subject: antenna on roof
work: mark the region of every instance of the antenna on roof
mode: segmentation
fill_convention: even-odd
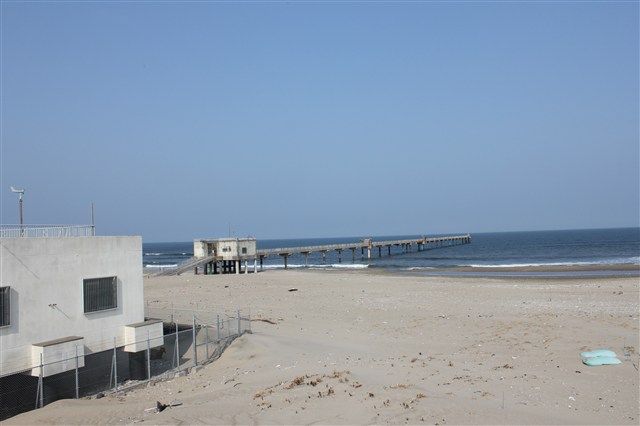
[[[19,211],[20,217],[19,215],[20,220],[20,224],[21,226],[23,225],[23,221],[22,204],[23,203],[22,198],[25,191],[24,189],[15,189],[12,185],[10,190],[14,193],[18,193],[19,195]]]

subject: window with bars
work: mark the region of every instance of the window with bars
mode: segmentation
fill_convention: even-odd
[[[88,279],[83,279],[84,313],[98,312],[99,311],[108,310],[117,308],[117,277],[113,276],[114,277],[108,277]]]
[[[0,327],[9,326],[10,324],[10,295],[11,291],[9,286],[0,287]]]

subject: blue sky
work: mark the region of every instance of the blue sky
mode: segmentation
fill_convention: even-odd
[[[100,235],[142,235],[146,241],[187,241],[195,238],[233,235],[278,238],[420,234],[638,226],[640,221],[639,82],[639,2],[73,2],[1,2],[1,223],[18,223],[18,201],[9,186],[24,187],[24,223],[89,223],[91,202],[95,205],[97,229]]]

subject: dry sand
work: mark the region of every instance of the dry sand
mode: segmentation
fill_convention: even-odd
[[[235,340],[219,360],[182,377],[99,399],[57,401],[42,409],[14,417],[7,424],[345,424],[639,424],[639,278],[548,279],[544,278],[455,278],[378,274],[367,272],[272,271],[247,275],[158,277],[145,279],[145,299],[184,307],[213,310],[250,308],[254,319],[268,319],[276,324],[254,320],[252,333]],[[581,364],[580,351],[602,348],[614,350],[623,362],[615,366],[589,367]],[[155,407],[156,401],[182,404],[157,414],[144,409]]]

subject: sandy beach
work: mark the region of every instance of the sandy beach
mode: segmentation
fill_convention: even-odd
[[[180,377],[99,399],[63,400],[7,420],[5,424],[469,424],[639,424],[639,278],[465,278],[395,275],[365,271],[299,271],[273,271],[244,275],[191,275],[145,278],[145,299],[154,303],[214,311],[251,309],[253,333],[238,338],[217,361]],[[580,351],[610,348],[622,361],[621,365],[589,367],[581,363]],[[159,413],[152,412],[157,402],[180,404]]]

